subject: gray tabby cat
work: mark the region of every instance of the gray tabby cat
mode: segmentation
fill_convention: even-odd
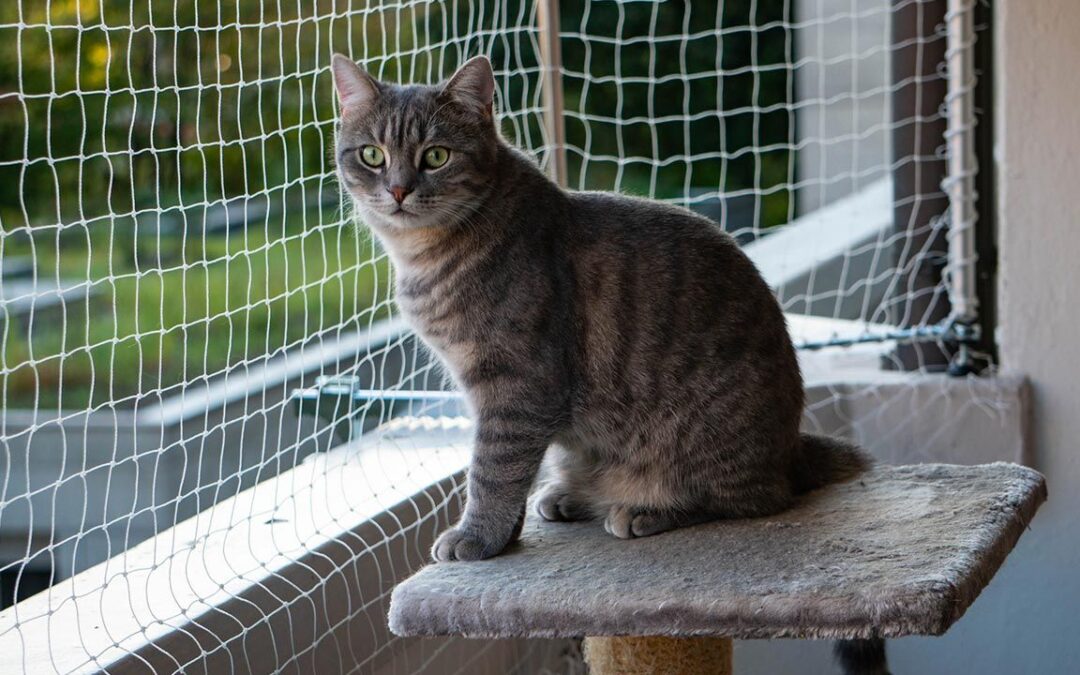
[[[681,208],[616,194],[567,192],[548,179],[530,159],[501,140],[493,113],[494,78],[487,58],[473,58],[442,86],[397,86],[376,81],[345,56],[336,55],[332,66],[342,114],[336,153],[339,175],[362,217],[384,244],[396,272],[396,301],[418,334],[437,353],[464,392],[476,424],[474,456],[468,472],[467,503],[459,524],[439,537],[432,554],[439,561],[483,559],[497,554],[519,535],[529,492],[546,453],[553,454],[556,478],[534,501],[540,516],[551,521],[603,517],[605,529],[618,538],[642,537],[711,519],[770,515],[789,507],[800,493],[861,472],[868,460],[855,446],[799,432],[805,392],[781,308],[759,273],[731,238],[710,221]],[[839,655],[865,672],[858,648]]]

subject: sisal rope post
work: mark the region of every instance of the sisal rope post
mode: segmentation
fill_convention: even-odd
[[[733,642],[730,638],[716,637],[681,637],[652,636],[648,637],[587,637],[583,642],[583,651],[590,675],[731,675]]]

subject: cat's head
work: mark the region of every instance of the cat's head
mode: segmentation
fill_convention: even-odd
[[[437,86],[416,85],[400,86],[377,81],[346,56],[335,54],[332,67],[342,120],[336,146],[336,162],[340,179],[368,225],[387,229],[452,226],[469,216],[491,188],[499,140],[492,103],[495,84],[490,61],[481,55],[465,63],[449,81]]]

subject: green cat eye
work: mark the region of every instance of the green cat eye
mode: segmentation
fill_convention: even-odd
[[[425,167],[434,169],[439,168],[446,164],[449,158],[449,151],[446,147],[434,146],[425,151],[423,158]]]
[[[361,148],[360,156],[363,162],[369,166],[375,168],[383,165],[385,161],[385,155],[382,149],[376,146],[370,145],[366,145]]]

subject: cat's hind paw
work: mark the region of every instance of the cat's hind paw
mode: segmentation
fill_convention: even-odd
[[[555,486],[550,486],[543,489],[534,502],[535,510],[540,517],[548,521],[573,521],[589,519],[592,515],[588,506],[565,490]]]
[[[649,536],[679,527],[679,522],[673,513],[632,506],[617,505],[611,507],[604,522],[605,530],[617,538],[626,539]]]

